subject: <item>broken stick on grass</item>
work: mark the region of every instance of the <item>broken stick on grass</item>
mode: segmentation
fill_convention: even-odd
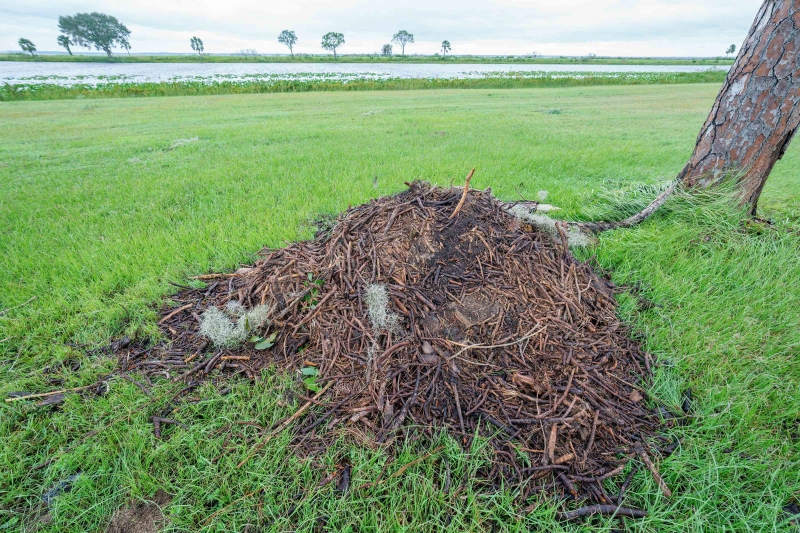
[[[78,446],[84,443],[86,439],[96,435],[123,420],[127,420],[135,413],[149,406],[173,393],[179,387],[173,387],[163,394],[151,400],[142,406],[134,409],[130,412],[114,419],[98,429],[86,433],[61,452],[57,452],[50,458],[32,467],[31,470],[38,470],[47,466],[62,456],[73,450]]]
[[[35,300],[38,296],[34,296],[32,297],[26,301],[18,305],[8,308],[4,310],[0,311],[0,316],[3,316],[9,312],[9,311],[20,308]]]
[[[261,449],[273,438],[281,431],[305,412],[314,402],[308,400],[304,405],[272,431],[263,439],[253,447],[249,454],[236,466],[240,468],[245,464]],[[330,381],[314,396],[313,400],[318,400],[334,383],[334,381]]]
[[[577,518],[598,514],[602,515],[623,516],[633,518],[642,518],[646,516],[647,512],[643,510],[629,508],[619,507],[615,505],[603,505],[597,504],[584,507],[571,511],[559,513],[559,517],[564,520],[573,520]]]
[[[184,424],[175,420],[161,417],[159,416],[152,416],[151,419],[154,429],[154,437],[161,439],[161,424],[170,424],[177,425],[185,429],[189,428]]]
[[[68,392],[72,392],[77,391],[88,389],[99,384],[98,382],[89,385],[67,389],[63,389],[55,391],[44,393],[33,394],[22,396],[20,396],[4,399],[8,403],[26,399],[39,398],[51,396]]]
[[[658,470],[642,447],[637,447],[636,450],[637,453],[648,468],[661,489],[664,496],[668,498],[671,497],[672,493],[661,476]]]
[[[376,484],[376,486],[381,484],[390,479],[397,477],[401,475],[412,466],[421,462],[425,460],[439,452],[444,449],[444,446],[440,446],[435,449],[424,456],[410,462],[402,466],[396,471],[383,481]]]

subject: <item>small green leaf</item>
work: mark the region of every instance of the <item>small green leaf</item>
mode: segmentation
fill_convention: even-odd
[[[301,369],[301,373],[306,376],[317,376],[318,374],[318,369],[314,367],[305,367]]]
[[[262,337],[256,336],[252,336],[250,340],[250,341],[254,343],[258,343],[264,340]]]
[[[272,347],[275,343],[278,332],[277,331],[268,337],[264,338],[258,337],[259,341],[254,347],[257,350],[264,350]]]
[[[320,388],[316,382],[315,377],[305,378],[304,383],[307,389],[313,392],[317,392],[321,389]]]

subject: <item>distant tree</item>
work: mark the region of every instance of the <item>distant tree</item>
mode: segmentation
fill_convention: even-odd
[[[414,43],[414,36],[405,30],[401,30],[393,36],[392,42],[399,44],[401,47],[401,52],[404,57],[404,51],[405,45],[410,43]]]
[[[127,27],[119,22],[115,17],[96,12],[90,13],[79,13],[73,16],[59,16],[59,28],[61,32],[68,36],[73,44],[89,48],[93,45],[95,49],[105,51],[110,59],[112,55],[112,47],[117,45],[129,52],[130,48],[128,38],[131,32]]]
[[[449,41],[448,40],[444,40],[441,45],[441,50],[444,57],[447,53],[451,51],[451,45]]]
[[[204,50],[204,45],[203,41],[199,37],[193,36],[190,40],[190,44],[193,51],[196,51],[200,56]]]
[[[391,56],[393,51],[392,49],[392,45],[390,44],[384,44],[382,48],[382,55],[385,56]]]
[[[291,56],[293,57],[293,47],[297,41],[297,37],[294,31],[284,30],[279,34],[278,41],[285,45],[289,48]]]
[[[73,55],[71,51],[70,47],[72,43],[67,35],[59,35],[57,39],[57,43],[62,47],[66,49],[69,54],[69,55]]]
[[[540,54],[537,52],[535,51],[531,53],[531,58],[535,58],[539,57]]]
[[[23,52],[29,52],[33,57],[36,50],[34,43],[29,40],[24,38],[20,38],[18,43]]]
[[[733,54],[736,50],[736,46],[735,44],[731,44],[729,48],[726,51],[726,56]]]
[[[336,60],[337,57],[336,49],[345,43],[344,37],[342,33],[333,32],[329,32],[323,36],[321,44],[322,48],[326,50],[333,51]]]

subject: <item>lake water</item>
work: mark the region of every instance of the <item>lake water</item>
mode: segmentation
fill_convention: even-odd
[[[156,82],[173,81],[233,81],[289,79],[296,80],[338,80],[406,78],[440,78],[451,79],[517,75],[585,73],[669,73],[698,72],[712,69],[725,71],[729,67],[717,67],[682,65],[563,65],[533,64],[443,64],[355,63],[168,63],[164,64],[132,63],[4,62],[0,62],[0,84],[56,84],[66,86],[79,84]]]

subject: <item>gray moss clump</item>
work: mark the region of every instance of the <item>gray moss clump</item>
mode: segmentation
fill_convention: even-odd
[[[558,221],[542,214],[539,214],[521,205],[517,204],[507,209],[507,212],[518,219],[529,223],[538,229],[547,233],[556,238],[559,238],[559,233],[556,224]],[[584,247],[592,245],[592,239],[578,229],[570,227],[567,231],[568,242],[569,246]]]
[[[232,301],[227,304],[224,311],[214,307],[210,307],[201,315],[200,334],[212,341],[216,346],[224,348],[234,348],[244,343],[250,333],[266,325],[270,309],[268,305],[260,305],[248,310],[237,301]]]
[[[384,284],[370,284],[365,291],[365,301],[367,305],[370,320],[374,328],[378,330],[392,331],[396,329],[399,319],[398,315],[389,311],[389,294]]]

